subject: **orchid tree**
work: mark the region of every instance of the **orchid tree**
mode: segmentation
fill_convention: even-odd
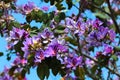
[[[50,75],[50,69],[55,76],[59,73],[61,76],[61,80],[87,80],[87,78],[91,78],[93,80],[120,80],[120,63],[119,65],[120,59],[120,40],[119,42],[120,37],[119,32],[120,34],[120,21],[119,23],[120,17],[120,0],[40,0],[41,4],[44,3],[49,3],[50,7],[46,6],[39,7],[29,0],[28,3],[21,5],[16,4],[17,0],[0,0],[0,35],[6,38],[7,42],[7,61],[11,60],[13,54],[17,56],[12,63],[10,68],[6,66],[0,74],[0,80],[27,80],[26,74],[30,74],[30,68],[37,68],[36,73],[41,80],[47,79]],[[15,19],[13,13],[17,13],[23,15],[27,22],[21,23]],[[84,15],[86,10],[89,10],[95,15],[95,19],[90,19]],[[41,24],[40,27],[31,26],[30,22],[34,21]],[[71,11],[69,10],[77,8],[78,12],[74,12],[70,15],[66,14],[66,11]],[[48,11],[51,7],[55,7],[55,10]],[[4,53],[0,52],[1,57]],[[108,74],[104,74],[105,71]]]

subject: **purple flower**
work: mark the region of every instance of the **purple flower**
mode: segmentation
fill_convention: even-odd
[[[112,19],[108,19],[107,22],[108,27],[109,26],[113,24],[113,23]]]
[[[52,56],[50,57],[55,56],[60,53],[65,53],[69,50],[68,49],[65,45],[61,44],[58,40],[54,39],[48,46],[48,47],[45,51],[47,57],[48,57]]]
[[[32,2],[29,1],[28,3],[21,6],[17,6],[17,8],[18,8],[16,12],[20,12],[24,15],[28,14],[33,10],[38,10],[37,6]]]
[[[53,33],[47,28],[45,28],[43,32],[40,34],[43,39],[49,39],[54,37]]]
[[[99,28],[99,26],[100,26],[104,23],[102,22],[98,19],[97,19],[95,20],[94,20],[92,25],[94,29],[95,28]]]
[[[33,38],[26,38],[26,39],[23,43],[24,47],[22,47],[22,51],[23,50],[25,54],[24,55],[25,58],[27,58],[27,57],[30,53],[34,53],[41,48],[42,44],[41,42],[41,38],[36,36],[31,37]]]
[[[5,66],[4,68],[3,75],[0,76],[0,80],[13,80],[12,76],[9,75],[9,68],[8,68]]]
[[[11,65],[14,66],[23,65],[23,67],[26,63],[27,65],[27,60],[26,59],[22,59],[19,57],[15,58],[15,59]]]
[[[53,47],[48,47],[45,51],[45,57],[52,57],[57,55],[57,47],[55,46]]]
[[[14,27],[12,30],[11,32],[10,30],[10,35],[11,37],[16,39],[17,38],[23,38],[21,37],[25,38],[28,37],[28,32],[23,29],[17,28]]]
[[[104,48],[103,55],[107,55],[113,53],[113,47],[109,45],[104,45]]]
[[[96,31],[91,31],[93,32],[90,32],[86,38],[86,42],[90,43],[89,44],[89,45],[94,46],[100,46],[101,44],[101,42],[97,39],[97,35],[98,35]]]
[[[97,33],[96,34],[98,40],[100,40],[104,39],[107,34],[107,33],[109,29],[106,27],[100,26]]]
[[[82,66],[83,65],[82,62],[83,60],[81,59],[83,59],[80,55],[79,57],[72,54],[73,55],[70,55],[64,58],[64,62],[62,63],[66,65],[66,68],[70,68],[74,70],[75,70],[77,66]]]
[[[35,7],[35,6],[33,2],[28,2],[28,4],[23,5],[22,9],[25,13],[26,14],[27,14],[32,11]]]
[[[43,50],[42,49],[38,49],[40,50],[36,51],[35,56],[35,62],[40,62],[45,59],[45,54]]]
[[[94,61],[87,58],[85,62],[86,65],[91,68],[92,67],[96,64],[95,63]]]
[[[62,41],[55,39],[53,39],[51,43],[50,42],[49,47],[51,47],[58,52],[60,52],[64,53],[68,51],[68,49],[65,42],[61,40]]]
[[[73,29],[75,27],[76,23],[75,21],[69,18],[66,18],[66,24],[68,28]]]
[[[86,23],[85,23],[81,21],[80,21],[76,23],[76,27],[74,28],[76,28],[74,32],[74,34],[76,34],[83,35],[85,32],[87,28]]]
[[[112,41],[114,41],[114,40],[116,36],[116,34],[114,30],[110,29],[108,32],[109,39]]]
[[[90,43],[89,44],[89,45],[94,46],[101,46],[104,42],[104,41],[108,42],[106,41],[113,41],[115,37],[115,32],[113,30],[109,30],[107,27],[99,26],[100,27],[96,30],[91,31],[86,38],[86,42]],[[107,37],[108,35],[109,39]]]
[[[8,49],[12,49],[14,46],[15,45],[20,41],[21,41],[28,37],[29,35],[29,33],[23,29],[21,29],[13,27],[12,31],[10,31],[10,36],[6,38],[8,39],[6,39],[8,42],[8,46],[7,47]]]
[[[45,11],[48,11],[49,9],[49,7],[47,6],[43,6],[41,9]]]

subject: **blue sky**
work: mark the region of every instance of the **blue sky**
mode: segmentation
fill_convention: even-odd
[[[10,66],[10,64],[12,61],[13,59],[14,61],[14,57],[16,56],[12,56],[12,59],[11,61],[8,62],[6,59],[6,53],[7,55],[6,49],[7,43],[5,39],[5,38],[0,37],[0,52],[4,52],[4,56],[0,57],[0,65],[1,63],[0,69],[0,73],[2,71],[5,65],[8,66]],[[18,0],[17,4],[19,5],[27,3],[27,1],[31,1],[35,3],[36,5],[40,7],[43,6],[50,6],[50,5],[45,3],[41,4],[40,0]],[[27,75],[28,80],[39,80],[37,75],[36,72],[36,68],[32,69],[31,68],[30,75]],[[25,21],[25,17],[23,15],[17,14],[13,14],[16,20],[22,23],[26,22]],[[51,72],[50,70],[51,75],[50,73],[50,76],[48,80],[60,80],[61,75],[60,77],[59,73],[57,76],[54,76]],[[84,16],[86,16],[92,19],[95,19],[95,15],[94,17],[93,14],[88,10],[86,11]],[[74,6],[71,10],[66,12],[67,15],[70,15],[74,12],[76,15],[78,12],[78,11]],[[35,23],[34,21],[30,23],[32,24],[30,25],[35,26],[40,26],[40,23]],[[91,79],[86,79],[89,80]],[[54,7],[53,9],[55,9]]]

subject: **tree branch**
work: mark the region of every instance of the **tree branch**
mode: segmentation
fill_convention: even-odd
[[[110,16],[112,19],[116,28],[116,31],[120,33],[120,30],[118,25],[115,19],[114,13],[112,12],[114,12],[111,7],[110,2],[111,1],[107,0],[106,1],[108,5],[108,7],[110,11]]]
[[[86,54],[82,53],[82,55],[94,61],[95,63],[100,64],[97,60]],[[120,77],[120,74],[107,66],[104,66],[104,67],[113,73]]]
[[[89,4],[89,5],[101,11],[102,12],[103,12],[109,16],[111,17],[111,15],[107,12],[101,8],[96,5],[91,3],[90,1]]]

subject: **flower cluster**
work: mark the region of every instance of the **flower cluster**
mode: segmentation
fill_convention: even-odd
[[[83,61],[82,56],[77,56],[75,53],[73,54],[74,53],[70,54],[66,57],[64,59],[63,64],[65,64],[67,69],[68,68],[75,70],[77,66],[78,67],[82,67],[83,63]]]
[[[0,80],[26,80],[25,75],[29,71],[31,67],[37,67],[38,76],[41,78],[41,76],[39,73],[42,67],[46,69],[42,77],[46,77],[49,75],[47,70],[51,69],[53,73],[53,74],[57,74],[59,71],[61,75],[64,75],[64,71],[66,75],[62,78],[66,80],[70,79],[73,80],[81,79],[84,80],[80,77],[85,76],[89,76],[91,77],[98,76],[94,79],[98,79],[100,74],[100,79],[102,72],[102,68],[106,68],[114,73],[116,72],[109,69],[110,66],[112,70],[116,67],[116,63],[117,59],[120,54],[120,50],[119,45],[115,46],[114,44],[116,36],[116,34],[114,30],[109,28],[108,26],[112,26],[111,25],[116,22],[110,20],[106,23],[103,22],[96,18],[95,20],[88,19],[82,16],[83,15],[78,16],[72,15],[71,17],[64,14],[64,10],[60,8],[65,8],[60,4],[59,4],[61,1],[55,4],[56,8],[56,9],[61,9],[61,10],[58,10],[49,12],[49,7],[45,6],[41,7],[43,8],[38,8],[34,3],[29,1],[25,4],[20,6],[17,6],[16,1],[18,0],[9,0],[7,4],[7,0],[4,2],[5,1],[0,1],[0,7],[1,11],[0,24],[1,27],[0,32],[1,34],[6,33],[7,36],[6,37],[8,42],[7,49],[11,52],[7,54],[7,58],[8,57],[13,54],[10,53],[16,53],[16,57],[14,61],[12,63],[10,68],[5,67],[4,71],[0,74]],[[26,20],[25,25],[24,26],[15,24],[13,16],[8,14],[11,12],[8,10],[11,10],[20,13],[25,16]],[[80,0],[81,5],[79,6],[84,9],[80,11],[86,10],[85,9],[89,8],[91,9],[90,5],[92,0],[91,1],[85,0]],[[111,3],[115,4],[110,6],[115,9],[115,15],[118,10],[120,2],[119,0],[110,0],[110,5]],[[30,23],[31,21],[39,22],[43,25],[40,28],[32,27]],[[97,5],[95,5],[100,1],[92,1],[96,4],[91,7],[96,7]],[[102,1],[99,5],[104,6],[103,3],[108,1]],[[69,1],[67,1],[68,7],[73,5],[72,4],[71,2],[69,5]],[[75,77],[71,76],[71,72],[74,72]],[[101,48],[101,49],[97,51],[95,49],[97,48]],[[51,0],[50,0],[50,4],[54,4]],[[94,73],[94,75],[93,76],[90,74]],[[5,33],[4,29],[7,30]],[[47,1],[43,0],[48,3],[48,0]],[[78,7],[74,5],[76,8]],[[38,14],[35,13],[38,12]],[[81,73],[82,71],[83,75]],[[9,27],[10,24],[10,29]]]
[[[116,35],[114,30],[107,28],[109,27],[104,27],[102,22],[99,20],[98,19],[94,20],[88,20],[85,22],[81,17],[79,20],[75,21],[72,19],[68,18],[67,20],[66,18],[66,26],[67,26],[66,30],[70,30],[66,32],[70,32],[74,34],[78,34],[80,39],[85,40],[87,44],[84,45],[87,46],[85,45],[90,46],[100,46],[104,44],[104,43],[113,42],[115,38]]]
[[[35,62],[40,62],[46,58],[56,56],[59,58],[59,55],[60,57],[63,53],[67,53],[68,51],[68,49],[63,39],[63,42],[62,40],[60,41],[59,39],[55,39],[53,33],[46,28],[45,30],[44,28],[44,31],[40,33],[38,33],[38,35],[28,38],[27,37],[23,43],[24,47],[22,47],[22,49],[24,52],[24,58],[28,58],[29,55],[35,55]]]
[[[19,12],[23,14],[24,15],[28,14],[33,10],[39,10],[39,9],[34,3],[29,1],[28,3],[20,6],[16,6],[17,10],[16,8],[16,12]]]
[[[21,75],[22,70],[23,70],[22,66],[25,66],[26,62],[27,64],[26,60],[22,59],[19,58],[21,57],[17,57],[13,62],[11,65],[13,67],[10,68],[4,67],[4,71],[0,74],[1,76],[0,75],[0,80],[14,80],[18,79],[23,80],[28,80],[26,78]]]
[[[102,55],[105,56],[109,56],[114,53],[112,52],[114,51],[112,46],[108,45],[104,45],[103,50],[104,51],[100,51],[96,53],[96,57],[98,57]]]
[[[43,61],[44,61],[49,58],[56,57],[56,59],[60,60],[62,62],[60,63],[64,65],[64,68],[66,68],[71,71],[72,70],[76,70],[77,67],[83,67],[83,65],[87,65],[87,67],[91,68],[95,65],[96,65],[94,61],[87,58],[85,59],[84,60],[82,55],[78,53],[78,46],[76,49],[74,45],[73,48],[69,47],[69,40],[66,40],[66,37],[70,37],[74,35],[76,42],[78,38],[80,43],[76,44],[82,46],[81,49],[81,53],[84,53],[89,54],[89,48],[94,47],[104,46],[102,51],[97,52],[93,58],[97,60],[98,60],[101,58],[109,57],[113,54],[114,50],[112,46],[108,44],[114,42],[116,35],[114,31],[114,30],[107,28],[109,27],[104,27],[103,23],[99,20],[98,19],[94,20],[87,20],[85,21],[81,18],[79,18],[76,22],[74,19],[68,18],[66,19],[66,23],[62,25],[66,26],[64,30],[65,30],[65,33],[63,35],[59,36],[55,36],[54,34],[54,30],[53,29],[53,33],[50,29],[46,28],[41,32],[36,35],[32,36],[30,36],[28,32],[23,29],[17,28],[13,28],[12,32],[11,30],[10,33],[10,37],[8,37],[9,42],[8,40],[10,46],[14,47],[17,43],[21,41],[23,45],[21,49],[22,50],[24,54],[23,54],[22,58],[16,58],[13,63],[12,65],[14,66],[18,65],[20,66],[24,66],[31,63],[29,60],[32,55],[33,57],[33,62],[35,66]],[[56,26],[55,30],[57,28]],[[70,34],[72,33],[73,35]],[[107,60],[106,62],[108,62]]]
[[[7,50],[8,49],[13,49],[14,45],[16,45],[18,42],[23,40],[29,36],[29,33],[23,29],[13,27],[15,28],[11,29],[13,30],[11,31],[10,32],[9,38],[8,36],[6,39],[8,42]]]
[[[9,73],[8,75],[9,69],[6,67],[5,67],[3,72],[0,74],[3,76],[0,76],[0,80],[12,80],[14,78],[10,77]]]

